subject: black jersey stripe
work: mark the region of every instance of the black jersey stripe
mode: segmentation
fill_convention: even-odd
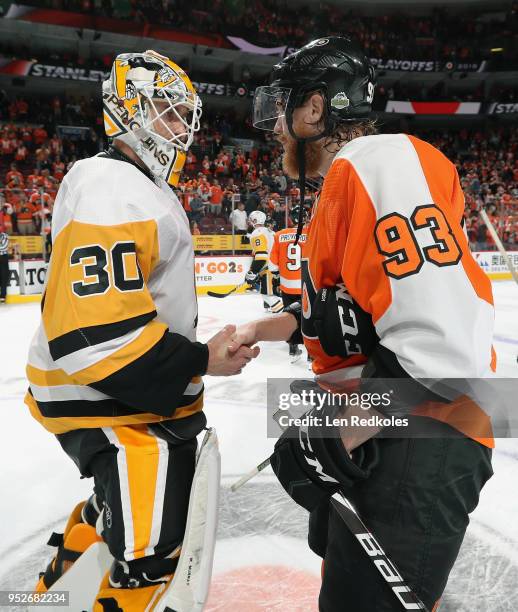
[[[112,398],[108,398],[101,400],[74,400],[52,401],[43,401],[35,400],[38,408],[42,416],[46,418],[56,418],[109,417],[114,418],[149,413],[156,414],[157,410],[148,410],[144,403],[139,409],[127,405]],[[203,388],[198,394],[194,395],[183,396],[178,400],[163,406],[160,416],[172,417],[176,410],[193,404],[203,393]],[[32,395],[30,388],[28,392]]]
[[[156,309],[150,312],[117,322],[86,327],[74,330],[49,341],[49,348],[51,356],[55,360],[59,359],[86,347],[96,345],[123,336],[128,333],[145,325],[157,316]]]
[[[175,409],[183,404],[186,397],[193,403],[197,396],[185,396],[184,392],[192,378],[205,374],[208,362],[208,345],[190,341],[182,335],[167,331],[153,347],[141,356],[105,378],[89,385],[93,388],[134,408],[141,412],[149,412],[164,416],[171,416]]]

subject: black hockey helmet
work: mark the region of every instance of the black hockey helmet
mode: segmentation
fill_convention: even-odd
[[[375,85],[375,70],[358,43],[347,37],[330,36],[312,41],[274,66],[270,78],[270,85],[257,88],[254,97],[254,126],[261,129],[273,130],[277,119],[285,115],[287,126],[293,138],[298,139],[297,135],[293,132],[292,115],[294,109],[302,105],[308,94],[315,91],[321,92],[325,100],[324,131],[320,134],[305,140],[315,140],[330,133],[337,121],[354,121],[368,118],[371,112]]]
[[[300,210],[300,205],[296,205],[291,208],[289,212],[290,220],[297,225],[299,220],[301,211]],[[307,221],[309,210],[305,205],[302,210],[302,214],[303,224]]]
[[[341,121],[356,121],[368,118],[371,111],[375,85],[375,71],[369,60],[359,45],[349,37],[330,36],[312,41],[296,52],[283,59],[279,64],[275,65],[270,76],[270,85],[257,88],[254,93],[253,116],[253,127],[273,131],[279,119],[284,117],[288,131],[297,142],[297,156],[299,168],[300,210],[297,229],[296,245],[302,230],[306,180],[305,171],[305,146],[307,142],[315,141],[332,134],[335,127]],[[298,136],[293,129],[293,113],[296,108],[302,105],[308,94],[314,92],[321,92],[325,102],[323,117],[324,124],[321,132],[312,136]]]

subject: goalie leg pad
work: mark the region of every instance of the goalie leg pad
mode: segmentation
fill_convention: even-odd
[[[56,554],[44,572],[40,574],[40,578],[35,588],[36,592],[45,592],[57,581],[62,577],[87,549],[91,545],[100,540],[95,531],[95,524],[99,514],[95,493],[87,501],[77,504],[69,518],[63,534],[59,533],[52,533],[47,544],[57,548]]]
[[[153,609],[157,612],[201,612],[207,600],[212,570],[218,516],[221,464],[216,433],[214,429],[208,429],[199,451],[191,490],[186,528],[180,557],[173,579]]]

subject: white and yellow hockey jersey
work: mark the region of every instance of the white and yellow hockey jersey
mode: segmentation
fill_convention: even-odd
[[[194,257],[191,237],[185,212],[174,194],[164,181],[155,182],[136,166],[112,154],[103,154],[77,162],[64,179],[56,199],[52,227],[53,248],[42,304],[41,323],[30,348],[27,370],[30,387],[25,400],[33,416],[52,433],[63,433],[72,429],[145,423],[186,417],[201,411],[203,386],[200,376],[207,369],[208,347],[196,342],[197,304],[194,281]]]
[[[249,238],[253,253],[254,261],[262,261],[266,266],[274,241],[274,233],[263,225],[254,229]]]

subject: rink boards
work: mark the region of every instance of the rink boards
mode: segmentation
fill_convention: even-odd
[[[195,257],[195,274],[197,295],[206,295],[209,290],[223,293],[242,283],[252,261],[252,257],[236,255],[232,256],[219,256],[201,255]],[[10,279],[7,292],[9,303],[39,301],[43,289],[47,264],[43,259],[30,259],[21,261],[9,261]],[[478,263],[491,280],[508,280],[512,278],[511,274],[504,259],[498,252],[490,251],[477,251],[472,253]],[[518,251],[510,251],[508,255],[513,266],[518,270]],[[242,287],[235,293],[244,293],[246,288]]]

